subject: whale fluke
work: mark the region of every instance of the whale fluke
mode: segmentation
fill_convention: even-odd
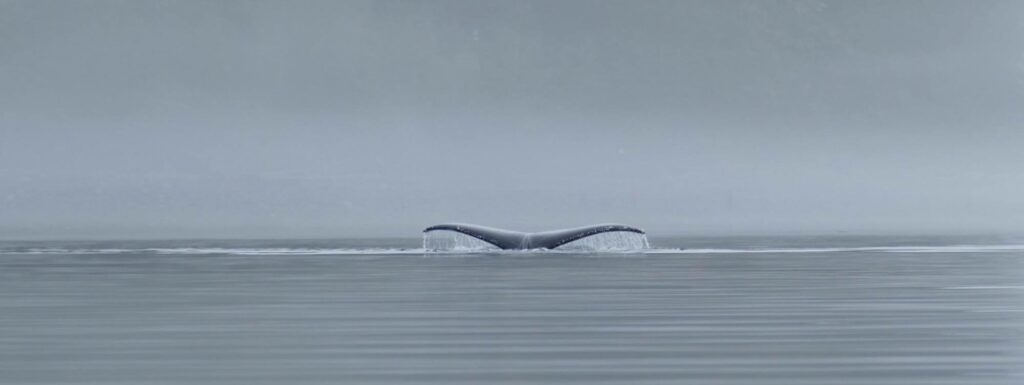
[[[527,233],[469,224],[455,223],[433,225],[422,231],[427,232],[441,230],[455,231],[475,238],[503,249],[552,249],[586,237],[602,233],[619,231],[646,234],[643,230],[639,228],[617,224],[600,224],[575,228],[533,233]]]

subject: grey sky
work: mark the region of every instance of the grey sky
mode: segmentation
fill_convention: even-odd
[[[611,221],[635,224],[657,234],[1024,232],[1024,1],[347,1],[0,1],[0,238],[50,237],[415,236],[423,226],[442,221],[463,221],[533,230]]]

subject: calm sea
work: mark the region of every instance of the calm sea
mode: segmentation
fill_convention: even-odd
[[[600,384],[1024,384],[1024,243],[1002,238],[926,237],[788,237],[782,238],[652,238],[652,249],[641,252],[554,253],[550,252],[424,253],[416,239],[250,241],[0,242],[0,384],[526,384],[549,383]]]

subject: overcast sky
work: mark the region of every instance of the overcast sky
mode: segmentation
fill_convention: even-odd
[[[532,231],[610,221],[640,226],[655,234],[1024,233],[1024,2],[1018,1],[434,1],[80,1],[0,0],[0,238],[263,237],[417,236],[424,226],[458,220]]]

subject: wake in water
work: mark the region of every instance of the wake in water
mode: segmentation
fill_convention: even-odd
[[[256,256],[263,255],[278,256],[301,255],[390,255],[423,254],[425,250],[413,248],[408,249],[398,248],[280,248],[276,247],[266,248],[197,247],[181,247],[177,248],[98,248],[94,249],[86,248],[28,248],[8,250],[0,249],[0,255],[34,254],[47,255],[104,255],[132,254],[137,255],[243,255]]]
[[[792,253],[824,253],[857,252],[906,253],[982,253],[1005,252],[1024,252],[1024,245],[948,245],[944,246],[879,246],[857,247],[818,247],[796,248],[762,248],[740,249],[718,248],[672,249],[652,249],[646,253],[653,254],[665,253],[672,254],[738,254],[761,253],[769,254]]]

